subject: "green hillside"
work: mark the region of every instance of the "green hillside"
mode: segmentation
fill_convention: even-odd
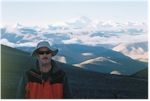
[[[134,77],[143,78],[148,79],[148,68],[144,68],[146,69],[142,69],[142,70],[135,73],[130,76]]]
[[[33,66],[34,59],[32,59],[29,55],[29,53],[18,50],[5,46],[1,45],[1,92],[2,96],[0,97],[5,98],[14,98],[14,97],[16,93],[17,86],[19,82],[20,77],[24,74],[23,73]]]
[[[74,99],[114,99],[114,91],[117,96],[117,98],[122,99],[147,99],[148,97],[148,81],[144,79],[139,79],[131,77],[113,75],[89,71],[85,69],[78,68],[73,66],[58,62],[58,63],[62,69],[63,70],[64,70],[69,77],[71,86],[73,93]],[[2,45],[1,46],[1,98],[4,99],[15,99],[17,88],[20,78],[23,74],[26,71],[33,67],[34,67],[35,62],[34,58],[33,58],[29,56],[30,54],[26,52],[12,48]]]

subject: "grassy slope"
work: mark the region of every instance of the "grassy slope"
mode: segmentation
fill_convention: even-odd
[[[144,68],[146,69],[142,69],[142,70],[135,73],[130,76],[134,77],[144,78],[148,79],[148,68]]]
[[[114,98],[113,90],[117,95],[119,99],[133,99],[138,98],[143,99],[148,98],[148,81],[146,80],[129,77],[112,75],[108,74],[98,73],[74,67],[66,64],[60,63],[58,61],[58,63],[64,71],[68,74],[70,81],[74,97],[75,98],[93,98],[110,99]],[[34,66],[34,64],[35,60],[28,55],[30,54],[19,50],[7,47],[2,45],[1,50],[2,50],[1,55],[1,95],[2,99],[14,99],[16,94],[17,88],[20,78],[24,72]]]

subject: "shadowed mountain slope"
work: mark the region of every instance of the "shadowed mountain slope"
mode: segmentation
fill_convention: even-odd
[[[65,57],[67,65],[68,64],[69,64],[73,65],[93,71],[105,73],[113,73],[111,72],[115,71],[119,72],[122,75],[129,75],[134,73],[145,68],[147,68],[147,66],[143,65],[145,64],[138,61],[134,60],[127,56],[119,52],[118,52],[98,46],[90,46],[74,44],[69,44],[67,45],[55,45],[56,48],[60,48],[60,51],[58,55],[63,56]]]
[[[60,66],[61,69],[65,71],[68,76],[69,77],[74,99],[113,99],[116,97],[115,96],[120,99],[148,99],[148,81],[145,79],[141,79],[125,76],[120,76],[107,74],[103,73],[93,72],[85,69],[79,68],[66,64],[58,62],[57,62]],[[26,71],[33,67],[34,67],[35,61],[34,59],[29,56],[30,54],[26,52],[8,47],[3,45],[1,45],[1,98],[4,99],[15,99],[17,88],[20,78],[23,74]]]
[[[135,77],[142,78],[147,78],[148,80],[148,68],[144,68],[146,69],[143,69],[129,76]]]
[[[100,46],[91,46],[76,44],[56,44],[52,46],[52,50],[57,49],[59,49],[59,51],[58,55],[53,58],[53,59],[67,64],[74,65],[78,67],[85,68],[92,71],[103,73],[114,73],[114,71],[117,71],[119,74],[124,75],[130,75],[141,70],[145,68],[147,68],[147,64],[146,66],[144,63],[134,60],[127,56],[119,52],[114,51]],[[29,50],[29,52],[33,52],[31,50],[35,48],[31,47],[16,47],[24,50]]]

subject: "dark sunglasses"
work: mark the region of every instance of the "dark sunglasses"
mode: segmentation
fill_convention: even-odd
[[[48,50],[49,51],[38,51],[38,54],[43,55],[45,54],[43,53],[49,54],[52,52]]]

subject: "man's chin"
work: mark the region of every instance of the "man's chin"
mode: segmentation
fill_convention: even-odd
[[[49,65],[49,63],[42,63],[43,66]]]
[[[43,62],[42,60],[43,64],[46,64],[50,63],[49,60],[43,60]]]

